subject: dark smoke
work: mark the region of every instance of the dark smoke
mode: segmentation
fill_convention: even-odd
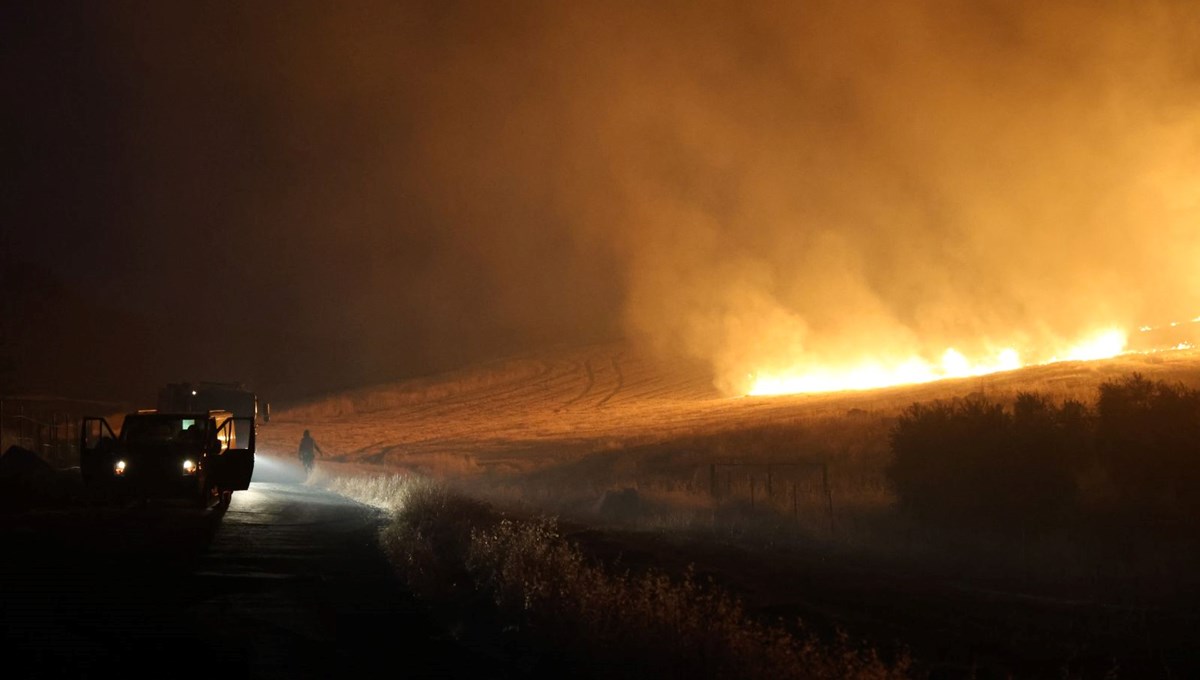
[[[12,13],[3,68],[17,92],[12,181],[5,195],[8,257],[32,259],[52,248],[60,277],[117,309],[132,309],[155,333],[161,359],[127,377],[146,390],[167,379],[238,376],[293,394],[421,373],[506,353],[629,335],[663,351],[708,359],[721,386],[736,392],[749,372],[938,354],[950,345],[968,354],[1012,345],[1030,356],[1099,328],[1189,318],[1199,312],[1200,196],[1200,9],[1190,2],[929,2],[708,3],[533,2],[517,3],[88,4],[71,10],[33,6]]]

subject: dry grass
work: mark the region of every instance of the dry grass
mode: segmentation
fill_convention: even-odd
[[[637,667],[637,673],[660,677],[825,678],[904,678],[909,666],[905,658],[891,665],[880,660],[873,650],[857,648],[843,636],[831,642],[778,625],[767,625],[749,618],[739,601],[709,584],[699,583],[690,570],[678,579],[653,571],[640,574],[612,573],[604,567],[589,563],[578,549],[563,539],[553,521],[519,522],[502,520],[496,526],[473,531],[468,556],[470,571],[501,608],[518,613],[555,647],[571,649],[613,675],[624,675]]]
[[[664,441],[614,447],[607,450],[543,460],[543,467],[522,473],[514,472],[465,478],[452,473],[442,478],[500,506],[547,512],[581,523],[651,530],[693,529],[735,536],[760,535],[774,542],[787,539],[865,542],[878,517],[891,511],[896,499],[885,474],[890,455],[886,436],[895,416],[888,414],[861,412],[850,416],[800,418],[743,430],[729,430]],[[613,510],[605,501],[608,495],[631,489],[637,494],[636,507]]]
[[[387,468],[406,469],[446,481],[472,497],[524,514],[547,513],[575,524],[681,535],[759,550],[820,547],[887,562],[900,560],[939,569],[945,565],[997,579],[1007,574],[1019,574],[1021,586],[1095,581],[1098,592],[1106,583],[1145,579],[1140,575],[1183,559],[1178,548],[1106,551],[1069,532],[1049,542],[1023,533],[1016,545],[989,535],[943,535],[928,530],[897,511],[897,498],[886,471],[892,456],[887,437],[903,407],[913,403],[904,396],[946,394],[948,387],[928,385],[897,395],[875,395],[875,408],[843,408],[848,404],[794,411],[790,416],[750,426],[736,421],[726,428],[654,441],[623,444],[605,439],[604,449],[550,453],[551,442],[537,455],[502,469],[478,464],[487,457],[418,452],[388,463]],[[1094,381],[1111,376],[1115,369],[1079,371],[1079,367],[1051,366],[1028,370],[1026,376],[992,376],[984,386],[989,399],[1001,400],[1019,388],[1039,385],[1056,398],[1077,397],[1094,400]],[[632,489],[636,503],[610,506],[606,498]],[[1108,532],[1130,544],[1138,530],[1121,525]],[[1166,362],[1156,375],[1190,376],[1193,362],[1176,371]],[[712,463],[735,462],[742,464],[716,467],[715,484]],[[1063,552],[1077,554],[1078,558],[1064,559]]]
[[[799,627],[764,623],[749,617],[738,600],[688,573],[677,579],[655,571],[614,573],[610,567],[588,561],[580,550],[563,538],[553,519],[519,521],[502,517],[489,507],[422,478],[394,476],[370,479],[336,479],[330,483],[334,490],[391,511],[394,517],[382,536],[388,554],[419,592],[445,602],[483,595],[536,646],[585,664],[590,674],[601,677],[890,678],[907,676],[910,661],[905,657],[891,663],[881,660],[873,650],[860,648],[843,636],[823,641]]]
[[[400,475],[358,476],[341,476],[332,478],[327,481],[320,478],[322,468],[316,468],[309,482],[325,484],[333,492],[352,498],[362,503],[393,513],[402,509],[413,494],[420,493],[423,483],[420,479]]]
[[[583,555],[611,555],[605,540],[654,545],[658,538],[687,549],[689,557],[652,553],[639,564],[671,564],[675,576],[689,560],[744,597],[751,610],[793,611],[798,598],[821,600],[820,585],[791,584],[792,572],[767,570],[762,564],[794,558],[802,567],[810,557],[888,574],[895,572],[1026,596],[1134,607],[1166,606],[1195,591],[1193,580],[1195,547],[1181,540],[1146,547],[1144,522],[1113,523],[1110,545],[1092,545],[1070,529],[1052,537],[1030,532],[999,538],[977,532],[934,531],[901,513],[887,471],[892,455],[887,437],[903,410],[915,402],[982,396],[1007,404],[1021,391],[1038,391],[1055,400],[1092,401],[1098,384],[1138,371],[1150,378],[1200,385],[1200,351],[1036,367],[1006,374],[870,392],[755,399],[712,399],[621,362],[625,388],[597,379],[593,388],[585,370],[567,364],[535,379],[519,376],[491,387],[471,380],[440,400],[430,391],[410,403],[398,395],[390,409],[359,403],[353,417],[273,422],[266,435],[292,449],[301,429],[312,426],[321,444],[366,470],[420,472],[517,516],[551,514],[567,526],[601,528],[604,540],[579,534]],[[529,536],[523,523],[500,531],[496,512],[433,485],[421,483],[388,529],[388,549],[413,581],[444,600],[499,602],[524,633],[587,658],[609,659],[614,645],[638,649],[636,641],[600,643],[606,629],[625,627],[650,637],[660,622],[613,623],[593,605],[596,590],[640,618],[648,616],[629,601],[665,602],[640,575],[624,575],[570,553],[571,546],[530,550],[527,544],[556,545],[562,538],[546,527]],[[666,580],[698,601],[705,586],[682,577]],[[872,636],[877,649],[888,649],[889,639],[852,621],[854,633]],[[905,638],[928,661],[945,650],[925,647],[919,638]],[[675,674],[666,657],[650,659],[659,675]],[[399,495],[382,482],[372,482],[377,498]],[[883,605],[877,614],[882,620],[906,619]],[[836,640],[813,646],[836,657]],[[604,500],[625,495],[635,502],[608,506]],[[725,545],[751,561],[726,560]],[[792,644],[804,645],[804,634],[791,627]],[[535,564],[508,563],[528,551]],[[806,612],[813,623],[839,619]],[[740,463],[718,469],[714,485],[713,463]],[[487,542],[511,546],[506,555]],[[1084,487],[1104,491],[1100,480]],[[772,490],[765,492],[769,464]]]
[[[337,418],[358,414],[365,414],[483,392],[516,381],[525,381],[536,377],[542,367],[534,360],[509,359],[494,362],[464,370],[422,378],[409,379],[399,388],[389,384],[366,387],[344,392],[332,397],[323,397],[292,406],[276,416],[286,419],[312,420],[332,417]]]
[[[1057,401],[1070,398],[1088,400],[1099,383],[1137,370],[1152,378],[1200,384],[1200,351],[1127,356],[1103,362],[1068,362],[975,378],[862,392],[768,398],[724,398],[703,389],[709,378],[691,368],[651,362],[626,345],[592,347],[492,363],[448,374],[361,389],[279,411],[270,427],[262,429],[263,444],[293,451],[302,429],[309,428],[335,461],[390,472],[405,472],[444,480],[501,504],[532,508],[582,521],[617,521],[594,512],[609,491],[635,488],[643,499],[641,515],[619,519],[629,526],[655,527],[703,524],[718,529],[725,518],[735,521],[737,531],[759,519],[784,531],[857,544],[888,539],[889,527],[875,538],[872,527],[897,504],[885,471],[890,457],[887,434],[903,409],[914,402],[982,394],[997,402],[1008,402],[1020,391],[1038,391]],[[710,465],[724,461],[746,464],[718,470],[720,478],[714,485]],[[767,465],[773,465],[771,494],[767,494]]]

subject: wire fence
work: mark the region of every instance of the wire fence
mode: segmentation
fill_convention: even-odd
[[[0,398],[0,453],[6,452],[13,445],[32,451],[48,463],[57,468],[71,467],[78,464],[79,429],[81,420],[81,411],[65,406],[66,402],[24,399]]]
[[[709,495],[719,504],[733,503],[748,504],[752,510],[770,510],[779,514],[789,514],[795,517],[820,515],[826,520],[830,534],[834,533],[834,510],[828,463],[813,461],[761,463],[752,462],[726,461],[710,463],[708,471]]]

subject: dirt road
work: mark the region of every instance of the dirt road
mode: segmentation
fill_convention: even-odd
[[[298,483],[294,469],[261,457],[252,488],[235,494],[228,511],[198,510],[169,502],[118,508],[62,508],[0,516],[0,673],[6,677],[98,677],[120,672],[159,676],[296,677],[375,676],[381,667],[400,677],[485,677],[478,660],[447,638],[393,576],[376,544],[377,511]]]

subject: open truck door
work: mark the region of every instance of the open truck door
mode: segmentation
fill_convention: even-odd
[[[97,417],[85,417],[80,428],[80,469],[84,484],[89,486],[112,478],[115,451],[117,447],[117,439],[105,418]]]
[[[216,474],[217,479],[216,484],[223,491],[247,490],[253,473],[256,442],[255,422],[253,417],[233,417],[227,419],[218,429],[218,438],[222,444],[222,449],[217,457]]]

